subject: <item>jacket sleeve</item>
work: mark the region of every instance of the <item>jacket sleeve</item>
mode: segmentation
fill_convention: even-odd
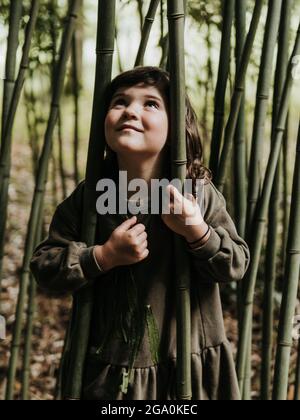
[[[73,292],[88,284],[93,279],[104,274],[98,265],[94,257],[93,251],[94,247],[88,247],[85,243],[80,241],[80,227],[84,182],[81,182],[71,195],[58,206],[50,224],[48,237],[42,243],[38,245],[33,254],[30,264],[30,268],[39,286],[44,289],[55,292]]]
[[[197,248],[192,249],[186,244],[188,252],[191,255],[192,267],[201,280],[207,282],[223,282],[238,281],[243,278],[248,268],[250,261],[250,254],[248,246],[244,240],[238,234],[234,223],[226,209],[226,202],[224,197],[211,182],[204,187],[204,219],[211,229],[211,233],[207,242],[203,245]]]

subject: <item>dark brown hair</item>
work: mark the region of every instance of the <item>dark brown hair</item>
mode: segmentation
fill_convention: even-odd
[[[145,66],[141,66],[122,73],[113,79],[107,88],[105,96],[105,108],[107,113],[112,98],[116,91],[121,88],[134,86],[139,84],[143,84],[147,86],[154,86],[160,92],[166,103],[168,114],[170,106],[170,78],[169,73],[157,67]],[[212,174],[210,170],[203,165],[203,150],[198,126],[197,117],[187,94],[186,95],[186,139],[187,161],[187,177],[193,180],[195,185],[196,179],[203,179],[208,181],[212,179]],[[106,143],[105,158],[110,159],[116,158],[115,154]]]

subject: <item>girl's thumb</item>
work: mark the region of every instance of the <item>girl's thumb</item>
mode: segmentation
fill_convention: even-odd
[[[121,224],[120,227],[124,230],[129,230],[131,226],[135,225],[137,221],[137,218],[138,217],[134,216],[129,219],[128,219]]]
[[[193,204],[196,200],[194,196],[192,195],[194,194],[187,193],[186,196],[186,198],[193,202]]]

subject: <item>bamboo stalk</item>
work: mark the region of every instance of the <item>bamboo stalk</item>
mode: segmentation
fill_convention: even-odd
[[[294,56],[299,54],[300,50],[300,27],[297,33],[294,49],[290,60],[286,79],[280,104],[274,137],[273,145],[269,159],[261,196],[256,210],[252,232],[253,236],[250,242],[250,250],[252,257],[249,267],[244,280],[245,288],[244,287],[243,306],[244,306],[241,332],[241,336],[239,342],[237,368],[239,381],[241,386],[241,378],[245,368],[247,343],[251,332],[249,327],[252,315],[253,298],[256,280],[260,259],[261,252],[268,209],[276,170],[282,144],[283,133],[284,133],[289,101],[293,80],[292,70],[293,66],[292,60]]]
[[[28,400],[29,396],[30,369],[30,358],[32,342],[32,335],[33,331],[34,317],[36,309],[36,284],[35,280],[31,274],[30,277],[30,281],[28,291],[28,297],[27,317],[25,330],[24,335],[25,335],[23,361],[22,377],[21,400]],[[41,210],[39,225],[37,229],[37,235],[35,241],[36,246],[41,240],[42,234],[43,219],[42,214],[43,212]]]
[[[29,139],[29,143],[31,151],[32,163],[32,171],[34,178],[36,175],[38,158],[39,154],[39,150],[38,141],[39,136],[37,128],[36,105],[36,98],[33,91],[32,75],[32,71],[29,71],[29,78],[31,82],[30,85],[30,91],[28,92],[24,91],[26,112],[26,119],[28,135]]]
[[[268,12],[266,24],[261,61],[259,75],[257,90],[256,101],[255,114],[250,162],[248,194],[247,221],[248,228],[251,226],[255,209],[259,196],[261,182],[263,161],[262,161],[266,120],[270,88],[272,79],[270,76],[272,73],[274,55],[279,28],[282,0],[273,1],[269,0]]]
[[[5,69],[5,75],[3,87],[2,117],[1,124],[1,142],[0,144],[2,149],[3,144],[3,140],[5,128],[6,123],[8,118],[10,105],[13,93],[15,81],[16,55],[19,43],[19,28],[20,22],[22,15],[22,0],[16,0],[10,3],[9,26],[9,30],[7,43],[7,47]]]
[[[183,182],[186,177],[186,162],[187,164],[185,137],[185,72],[184,49],[184,4],[182,0],[168,0],[168,7],[169,37],[172,48],[169,53],[170,67],[171,97],[171,118],[172,158],[172,178],[178,178]],[[191,322],[190,293],[190,277],[188,256],[183,247],[182,239],[174,234],[174,239],[175,261],[180,262],[175,268],[177,283],[177,312],[176,316],[177,322],[177,395],[178,399],[186,400],[190,400],[192,396],[191,381]]]
[[[24,353],[23,358],[22,379],[22,383],[21,400],[28,400],[29,391],[30,373],[30,357],[32,341],[32,334],[33,328],[34,316],[36,309],[36,284],[34,279],[32,275],[30,277],[30,281],[28,293],[29,297],[28,302],[27,318],[25,330],[25,334]]]
[[[225,111],[225,97],[230,64],[231,46],[231,36],[235,5],[235,0],[229,0],[222,2],[223,8],[223,21],[221,45],[220,49],[219,66],[217,82],[214,98],[215,98],[214,105],[214,119],[212,135],[210,161],[209,166],[213,173],[217,173],[222,137]]]
[[[0,242],[0,283],[2,278],[2,272],[1,272],[4,253],[4,243],[7,214],[8,200],[8,191],[10,178],[11,162],[12,133],[14,121],[22,90],[29,61],[29,54],[31,42],[34,30],[36,24],[39,7],[39,0],[33,0],[30,12],[30,19],[25,31],[25,38],[20,66],[17,78],[14,87],[10,103],[9,112],[5,124],[3,136],[2,138],[0,160]]]
[[[276,277],[276,269],[278,240],[279,210],[280,187],[281,173],[280,160],[279,160],[272,192],[269,213],[268,234],[266,256],[266,279],[264,293],[263,316],[262,360],[261,379],[261,400],[270,400],[271,371],[273,340],[274,306],[274,296]],[[274,132],[277,119],[280,102],[288,63],[289,37],[290,19],[293,0],[288,0],[282,3],[281,19],[279,31],[277,63],[276,68],[273,99],[272,132]]]
[[[245,95],[243,95],[234,139],[234,182],[235,186],[234,205],[236,212],[237,229],[241,237],[245,237],[247,204],[247,167],[246,144],[246,132],[245,109]],[[246,32],[246,4],[244,0],[236,0],[235,6],[236,22],[236,55],[237,67],[236,71],[238,71],[242,57],[243,49],[245,44]],[[247,355],[248,364],[247,362],[248,369],[245,375],[242,379],[244,384],[242,400],[251,400],[251,348]],[[243,282],[239,282],[237,286],[237,306],[239,329],[240,329],[241,320],[242,295]],[[243,88],[245,91],[245,82]]]
[[[296,302],[299,283],[300,265],[300,221],[299,217],[300,211],[300,121],[299,126],[297,145],[292,197],[290,219],[287,253],[287,260],[285,268],[285,279],[280,313],[279,328],[276,357],[273,396],[273,400],[286,400],[287,396],[289,376],[289,367],[291,347],[293,343],[292,338],[293,320],[295,313]]]
[[[144,57],[151,30],[155,17],[155,16],[160,0],[151,0],[149,7],[142,30],[141,39],[135,63],[135,67],[143,65]]]
[[[57,124],[58,140],[58,165],[61,183],[62,191],[62,197],[64,200],[67,196],[66,174],[65,173],[64,152],[63,144],[62,123],[62,115],[61,110],[59,107],[58,114]]]
[[[209,152],[208,147],[205,147],[205,145],[209,145],[210,138],[208,116],[209,112],[210,94],[213,90],[213,82],[214,78],[212,60],[211,53],[212,49],[211,34],[210,25],[207,21],[206,28],[207,26],[207,31],[205,39],[206,43],[207,53],[207,63],[205,67],[206,71],[206,80],[199,83],[199,88],[201,85],[204,90],[204,103],[202,109],[202,118],[201,118],[203,129],[203,147],[204,145],[203,154],[203,163],[209,165]]]
[[[239,234],[244,237],[245,233],[246,217],[246,203],[247,199],[246,195],[247,181],[246,139],[245,102],[245,95],[243,95],[234,140],[234,174],[235,192],[234,197],[235,217]],[[236,35],[236,72],[238,70],[242,56],[243,49],[245,44],[246,30],[246,3],[242,0],[236,0],[235,5]],[[242,283],[237,284],[237,302],[238,320],[240,324],[241,316],[240,312],[241,310]],[[245,85],[243,87],[245,90]]]
[[[236,76],[234,90],[231,101],[230,112],[224,135],[224,142],[220,158],[215,184],[222,193],[224,187],[227,167],[231,150],[241,103],[244,92],[244,84],[252,50],[253,45],[257,30],[263,5],[263,0],[256,0],[253,15],[248,34],[247,35],[239,69]]]
[[[82,239],[89,247],[95,244],[95,233],[97,217],[95,207],[96,195],[96,184],[100,178],[101,174],[101,161],[103,160],[105,143],[104,138],[104,122],[105,116],[103,104],[104,96],[104,92],[111,79],[112,63],[114,48],[115,22],[115,1],[109,0],[101,0],[98,4],[98,17],[97,40],[97,57],[93,109],[86,172],[84,198],[84,206],[82,226]],[[72,332],[71,351],[70,355],[66,388],[63,393],[64,398],[69,399],[80,399],[81,394],[83,371],[89,336],[89,330],[93,300],[93,288],[91,287],[80,291],[74,295],[73,311],[74,321]]]
[[[288,171],[289,173],[289,161],[288,157],[289,143],[289,113],[288,113],[286,125],[286,129],[283,140],[283,160],[282,164],[283,180],[283,223],[282,246],[282,267],[284,267],[286,262],[286,253],[288,236],[289,214],[289,200],[290,192]]]
[[[75,32],[72,44],[72,54],[73,58],[72,63],[73,65],[72,70],[73,90],[74,112],[74,143],[73,154],[74,176],[74,182],[76,186],[79,182],[79,168],[78,164],[79,148],[79,104],[80,84],[78,70],[78,56],[79,52],[78,47],[78,43],[76,37],[76,32]]]
[[[246,196],[247,180],[246,142],[246,137],[245,104],[245,96],[243,95],[234,141],[235,147],[235,159],[234,170],[235,188],[236,193],[235,196],[235,203],[237,226],[237,230],[243,238],[245,234],[247,198]],[[244,0],[236,0],[236,51],[237,71],[241,61],[243,49],[245,44],[246,30],[245,26],[246,22],[246,4]]]
[[[32,256],[41,209],[45,191],[45,185],[47,177],[48,164],[51,151],[53,132],[57,120],[60,98],[62,93],[67,61],[69,55],[78,5],[79,0],[72,0],[68,12],[68,16],[62,40],[60,54],[56,74],[54,90],[53,89],[50,113],[40,158],[34,195],[32,203],[29,221],[25,244],[25,251],[23,260],[16,314],[16,319],[13,331],[13,338],[10,357],[6,393],[6,399],[13,399],[13,388],[17,365],[18,353],[19,353],[21,332],[25,298],[29,276],[29,264]]]
[[[143,9],[143,0],[137,0],[137,9],[139,18],[140,26],[140,31],[142,35],[142,33],[144,20]]]

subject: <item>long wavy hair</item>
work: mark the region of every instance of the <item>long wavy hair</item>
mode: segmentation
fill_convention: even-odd
[[[108,86],[105,93],[105,109],[107,113],[113,96],[118,89],[126,87],[131,87],[140,84],[155,87],[160,93],[165,100],[168,115],[170,118],[170,78],[169,73],[157,67],[147,66],[141,66],[122,73],[115,77]],[[196,180],[199,179],[209,182],[212,178],[212,174],[210,170],[203,165],[203,148],[199,132],[199,128],[196,114],[192,106],[188,96],[186,93],[186,140],[187,162],[187,178],[193,179],[193,191],[196,184]],[[106,143],[105,150],[105,159],[110,159],[117,163],[116,154]],[[168,155],[168,164],[171,165],[171,152]],[[169,172],[171,172],[171,166],[169,166]],[[165,146],[168,146],[168,141]]]

